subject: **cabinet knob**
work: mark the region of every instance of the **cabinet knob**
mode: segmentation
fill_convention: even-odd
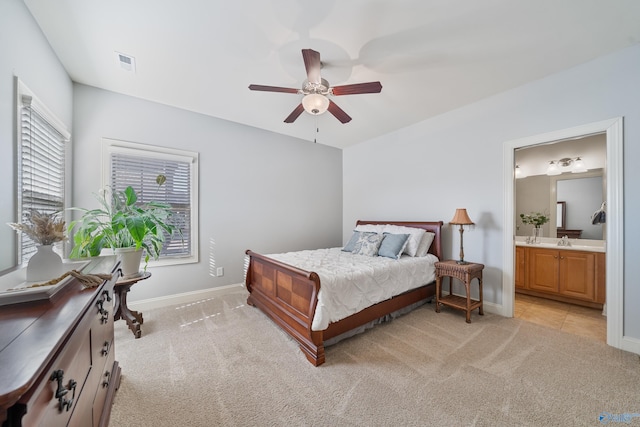
[[[107,356],[109,354],[110,348],[109,341],[104,341],[103,347],[101,351],[101,355],[103,356]]]
[[[104,388],[108,387],[110,382],[111,374],[109,371],[106,371],[104,375],[106,379],[102,382],[102,387]]]

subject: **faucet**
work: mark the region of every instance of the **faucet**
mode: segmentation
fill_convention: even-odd
[[[559,246],[563,246],[570,247],[571,245],[567,235],[565,235],[558,241],[557,245]]]

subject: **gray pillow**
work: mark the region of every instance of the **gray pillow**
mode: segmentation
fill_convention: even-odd
[[[356,243],[357,242],[361,232],[357,231],[354,230],[353,234],[348,242],[342,250],[343,251],[348,252],[352,252]]]
[[[398,234],[384,233],[384,238],[381,243],[380,247],[377,255],[394,259],[399,259],[405,247],[410,236],[409,234]]]
[[[364,255],[372,257],[378,255],[378,250],[383,239],[384,239],[384,235],[372,232],[361,232],[359,237],[354,246],[352,253],[357,254]]]

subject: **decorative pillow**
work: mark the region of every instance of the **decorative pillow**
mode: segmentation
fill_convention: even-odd
[[[394,259],[399,259],[405,247],[410,236],[409,234],[396,234],[384,233],[383,235],[384,237],[378,251],[378,255]]]
[[[360,236],[360,232],[354,230],[353,234],[348,242],[342,250],[343,251],[348,252],[352,252],[357,241]]]
[[[420,229],[418,228],[386,224],[383,231],[393,234],[410,234],[410,236],[403,252],[410,256],[415,257],[420,243],[425,233],[425,229]]]
[[[415,256],[418,257],[423,257],[427,255],[429,251],[429,249],[434,239],[435,235],[435,233],[429,232],[427,231],[422,238],[419,245]]]
[[[361,232],[359,237],[354,246],[352,253],[357,254],[364,255],[372,257],[377,256],[379,248],[383,239],[385,235],[372,232]]]

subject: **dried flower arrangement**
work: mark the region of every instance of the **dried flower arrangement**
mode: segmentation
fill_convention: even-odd
[[[8,225],[18,232],[23,232],[35,242],[41,245],[49,245],[66,239],[65,231],[66,233],[65,221],[61,218],[60,213],[46,214],[48,213],[42,213],[34,209],[27,212],[28,217],[27,221],[23,223],[8,223]]]

